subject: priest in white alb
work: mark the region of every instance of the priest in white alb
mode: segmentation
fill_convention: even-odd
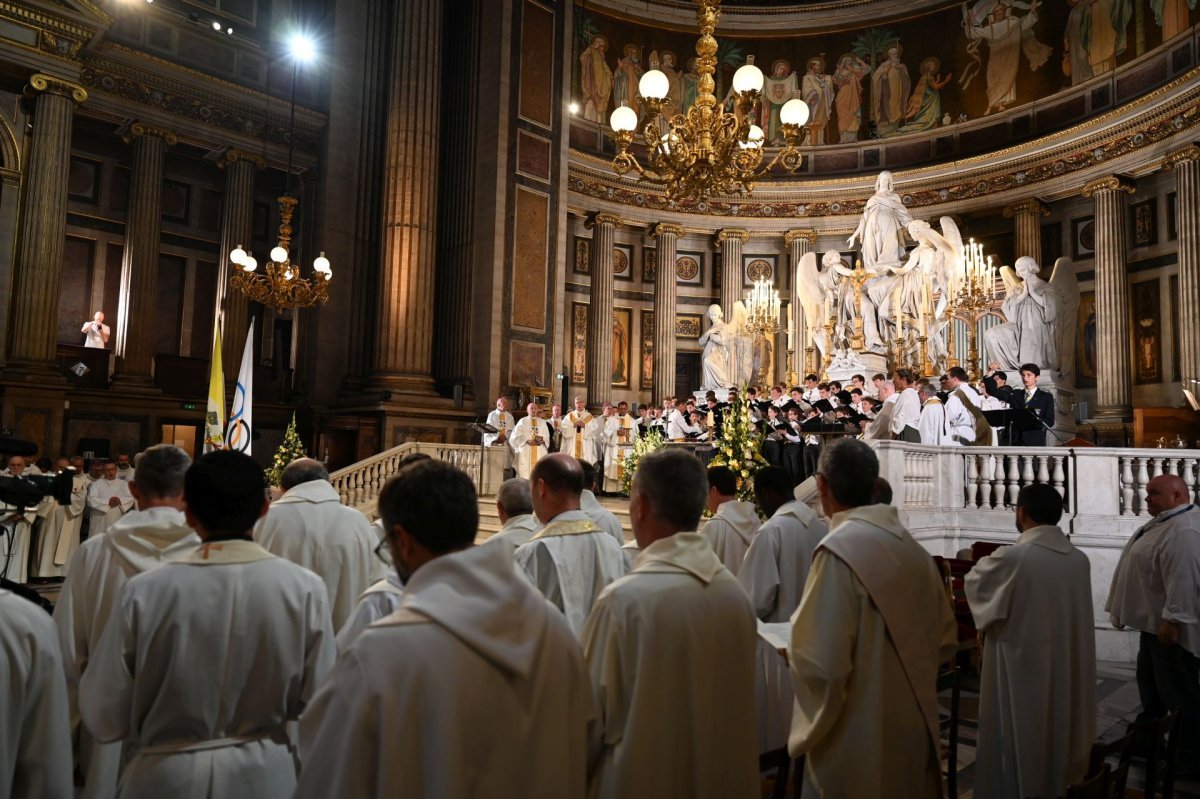
[[[37,504],[21,507],[0,501],[0,576],[13,582],[23,584],[28,582],[29,572],[30,548],[32,544],[32,528],[37,516]],[[24,473],[28,465],[24,456],[14,455],[9,458],[7,466],[8,476],[18,477]]]
[[[630,512],[634,535],[641,550],[632,572],[603,591],[584,628],[583,645],[594,691],[600,702],[601,737],[594,743],[591,798],[622,799],[629,797],[688,797],[692,799],[739,799],[760,796],[754,698],[756,632],[753,612],[737,581],[716,557],[706,539],[695,531],[705,502],[707,485],[703,466],[692,453],[667,449],[642,458],[632,485]]]
[[[751,541],[761,522],[754,504],[737,499],[737,479],[732,470],[724,466],[714,466],[707,469],[707,508],[713,515],[700,527],[700,532],[709,542],[719,560],[736,576],[740,570]]]
[[[604,491],[608,493],[618,493],[622,490],[625,468],[625,459],[631,451],[639,433],[639,424],[628,412],[628,403],[621,401],[614,413],[604,419],[605,426],[603,435],[605,451],[604,478]]]
[[[560,451],[576,458],[594,464],[599,458],[598,440],[600,436],[599,422],[588,412],[583,397],[575,397],[574,408],[565,418],[560,428],[561,446]]]
[[[793,619],[789,660],[796,697],[788,749],[792,758],[806,756],[804,797],[828,796],[879,799],[941,797],[940,738],[936,683],[940,664],[954,656],[958,631],[940,577],[928,552],[907,533],[894,506],[870,504],[880,466],[874,453],[865,442],[845,439],[825,445],[818,466],[818,489],[832,528],[816,550],[802,602]]]
[[[512,478],[501,484],[496,495],[496,504],[497,516],[501,523],[501,528],[484,542],[483,546],[504,546],[511,552],[526,542],[536,534],[541,526],[533,512],[529,480],[521,478]]]
[[[324,582],[330,602],[332,625],[339,630],[349,616],[361,594],[387,573],[384,564],[372,555],[379,542],[378,535],[362,512],[341,504],[339,495],[330,482],[326,466],[315,459],[303,458],[291,462],[281,474],[281,486],[286,492],[272,504],[269,511],[256,527],[253,537],[265,550],[315,572]]]
[[[625,574],[626,566],[620,545],[578,508],[584,480],[583,472],[577,460],[561,452],[540,460],[531,476],[531,497],[534,513],[546,523],[529,541],[515,550],[514,561],[549,601],[563,613],[572,632],[578,636],[597,597],[607,585]]]
[[[203,455],[185,475],[186,518],[204,542],[188,556],[131,579],[123,590],[80,683],[80,711],[84,725],[99,742],[123,741],[126,748],[119,787],[122,799],[198,796],[243,799],[290,796],[295,792],[298,761],[287,729],[310,701],[336,658],[324,583],[312,572],[266,551],[251,539],[252,527],[267,508],[263,470],[244,454],[226,450]]]
[[[517,422],[508,439],[514,454],[517,474],[528,481],[530,473],[540,458],[550,454],[551,431],[547,423],[541,416],[538,404],[531,402],[526,407],[527,415]]]
[[[509,438],[515,426],[515,420],[512,414],[508,410],[508,399],[504,396],[499,396],[496,401],[494,410],[490,412],[487,418],[487,423],[497,431],[482,435],[482,444],[486,447],[503,447],[505,471],[511,469],[513,464],[513,454],[509,445]]]
[[[579,461],[584,475],[584,488],[580,495],[580,509],[586,515],[602,530],[612,535],[619,545],[623,546],[625,542],[624,532],[620,521],[614,513],[600,503],[591,488],[595,484],[596,476],[596,466],[586,461]]]
[[[90,481],[84,474],[73,473],[71,499],[66,506],[53,502],[48,508],[40,539],[36,577],[62,577],[65,573],[66,565],[79,546],[84,512],[86,508],[87,487]],[[59,473],[69,467],[67,459],[60,457],[58,467]]]
[[[401,795],[415,799],[470,797],[567,799],[586,796],[588,736],[595,723],[595,708],[579,646],[561,615],[515,570],[507,547],[474,545],[478,522],[478,501],[470,477],[450,464],[430,461],[401,468],[378,497],[394,564],[406,582],[405,594],[396,612],[367,627],[341,655],[335,668],[301,719],[300,748],[303,770],[296,796],[300,799],[384,799]]]
[[[919,393],[922,403],[918,428],[920,435],[920,443],[927,445],[939,445],[952,446],[962,443],[952,435],[946,411],[946,407],[937,396],[937,391],[933,384],[927,381],[921,381],[919,389]]]
[[[1052,485],[1031,483],[1020,490],[1016,506],[1017,542],[981,559],[965,577],[965,592],[977,627],[984,637],[974,795],[979,799],[1006,799],[1010,797],[1056,797],[1065,795],[1068,786],[1082,780],[1087,772],[1089,753],[1096,736],[1096,663],[1090,563],[1086,555],[1075,548],[1057,525],[1063,510],[1062,499]]]
[[[140,459],[130,486],[138,507],[114,523],[105,535],[86,540],[71,560],[54,609],[54,619],[63,656],[79,770],[84,779],[84,799],[108,799],[115,796],[122,759],[122,743],[98,744],[79,723],[79,682],[99,644],[100,638],[125,585],[134,577],[191,554],[202,542],[188,525],[183,512],[184,476],[192,461],[183,450],[167,444],[147,448]]]
[[[88,485],[87,503],[88,533],[89,538],[103,534],[123,515],[133,509],[135,501],[129,490],[129,482],[118,479],[116,465],[110,461],[103,464],[102,476]]]

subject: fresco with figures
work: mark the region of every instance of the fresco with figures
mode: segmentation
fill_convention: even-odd
[[[779,110],[790,98],[801,97],[809,106],[808,144],[838,144],[923,132],[1030,103],[1102,75],[1154,49],[1200,21],[1196,0],[977,0],[947,5],[908,19],[890,20],[865,29],[793,36],[755,37],[718,32],[717,94],[732,107],[732,74],[751,58],[766,74],[759,122],[771,143],[782,144]],[[695,71],[695,33],[662,29],[609,14],[592,4],[576,4],[573,94],[580,118],[606,124],[612,110],[623,103],[637,108],[637,84],[644,71],[657,68],[667,75],[670,87],[664,112],[686,112],[696,99],[698,76]]]

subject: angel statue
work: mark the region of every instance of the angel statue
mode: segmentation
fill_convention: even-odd
[[[1007,322],[984,331],[984,345],[989,359],[1012,371],[1017,371],[1022,364],[1034,363],[1043,369],[1058,370],[1061,382],[1073,381],[1074,368],[1072,339],[1079,302],[1078,285],[1072,262],[1066,258],[1058,258],[1049,281],[1039,278],[1040,267],[1032,257],[1024,256],[1017,259],[1015,269],[1003,266],[1000,271],[1007,291],[1001,308]]]
[[[730,385],[729,352],[726,339],[729,332],[719,305],[713,303],[709,308],[707,314],[711,324],[709,328],[697,341],[703,346],[702,361],[702,391],[727,389]]]
[[[750,385],[754,370],[754,335],[748,325],[748,313],[744,302],[739,300],[734,303],[727,328],[726,343],[729,360],[728,375],[733,385]]]
[[[949,302],[954,276],[964,255],[963,241],[957,226],[949,216],[942,216],[939,221],[942,229],[940,233],[924,220],[913,220],[906,229],[917,245],[909,254],[904,270],[916,270],[928,280],[931,286],[931,295],[941,293],[937,309],[931,309],[934,318],[940,318]]]
[[[852,322],[855,311],[848,299],[846,278],[853,274],[853,270],[846,264],[838,251],[828,251],[822,258],[823,269],[818,269],[816,254],[810,252],[802,256],[797,264],[796,286],[808,336],[822,357],[836,349],[847,337],[848,323]],[[833,341],[827,343],[825,328],[828,316],[827,307],[834,309],[835,321]]]

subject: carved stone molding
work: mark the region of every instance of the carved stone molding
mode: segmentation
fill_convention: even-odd
[[[742,229],[734,229],[730,228],[719,231],[716,237],[716,242],[719,244],[731,240],[735,240],[745,244],[750,238],[750,233]]]
[[[267,163],[265,159],[258,155],[235,149],[227,150],[218,163],[221,168],[225,168],[229,164],[237,162],[245,162],[252,163],[257,169],[261,170],[266,169]]]
[[[658,223],[653,228],[653,236],[673,235],[677,238],[682,237],[685,233],[685,228],[681,225],[670,223]]]
[[[598,225],[610,225],[615,228],[619,228],[623,225],[623,221],[621,217],[614,214],[606,213],[598,213],[591,216],[586,220],[585,225],[589,230]]]
[[[122,138],[126,144],[131,144],[135,139],[143,137],[155,137],[163,139],[169,147],[178,144],[178,138],[173,132],[167,129],[152,125],[140,122],[134,122],[129,128]]]
[[[1187,144],[1173,151],[1169,152],[1163,160],[1162,165],[1163,169],[1172,169],[1180,164],[1195,161],[1200,161],[1200,146],[1193,144]]]
[[[815,229],[799,229],[797,230],[790,230],[785,233],[784,238],[785,244],[789,246],[794,242],[800,240],[806,241],[811,245],[815,244],[817,236]]]
[[[81,104],[87,100],[88,92],[83,86],[64,79],[41,73],[36,73],[29,78],[29,85],[26,90],[27,94],[50,93],[72,98],[77,104]]]
[[[1003,209],[1003,217],[1010,219],[1018,215],[1027,214],[1031,214],[1043,217],[1050,217],[1050,209],[1039,200],[1035,198],[1032,198],[1011,204]]]
[[[1133,195],[1136,191],[1136,185],[1125,177],[1117,175],[1103,177],[1092,181],[1084,185],[1081,194],[1088,199],[1101,192],[1108,191],[1122,191]]]

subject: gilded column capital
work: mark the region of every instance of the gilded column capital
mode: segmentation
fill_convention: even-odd
[[[1020,215],[1033,215],[1043,217],[1049,217],[1051,212],[1049,208],[1039,200],[1035,198],[1030,198],[1009,205],[1003,209],[1003,217],[1010,219]]]
[[[55,94],[72,98],[79,105],[88,99],[88,93],[84,87],[76,83],[67,80],[42,73],[35,73],[30,77],[28,86],[25,93],[30,96],[40,93]]]
[[[585,225],[589,230],[599,225],[610,225],[616,228],[623,226],[623,221],[621,217],[617,215],[609,213],[595,213],[587,218]]]
[[[1107,191],[1121,191],[1131,194],[1136,193],[1136,187],[1134,183],[1125,177],[1117,175],[1104,177],[1091,181],[1084,186],[1081,192],[1085,198],[1090,198],[1099,193]]]
[[[1172,169],[1181,164],[1198,161],[1200,161],[1200,146],[1193,143],[1189,143],[1168,153],[1164,158],[1162,164],[1163,169],[1167,170]]]
[[[218,162],[219,168],[224,168],[229,164],[237,162],[250,163],[254,165],[258,170],[263,170],[267,168],[267,163],[265,159],[259,155],[232,148],[227,150]]]
[[[815,229],[796,229],[785,232],[784,240],[786,245],[790,246],[793,242],[801,240],[806,241],[811,245],[815,245],[817,234]]]
[[[130,144],[138,138],[147,137],[154,137],[162,139],[169,146],[173,146],[178,143],[178,138],[173,132],[167,129],[144,123],[139,121],[131,124],[122,138],[125,143]]]
[[[668,235],[678,238],[684,236],[685,230],[683,226],[675,223],[658,223],[653,228],[653,234],[657,237]]]
[[[718,232],[716,239],[718,244],[733,240],[739,241],[744,244],[749,240],[750,236],[749,232],[743,229],[725,229]]]

